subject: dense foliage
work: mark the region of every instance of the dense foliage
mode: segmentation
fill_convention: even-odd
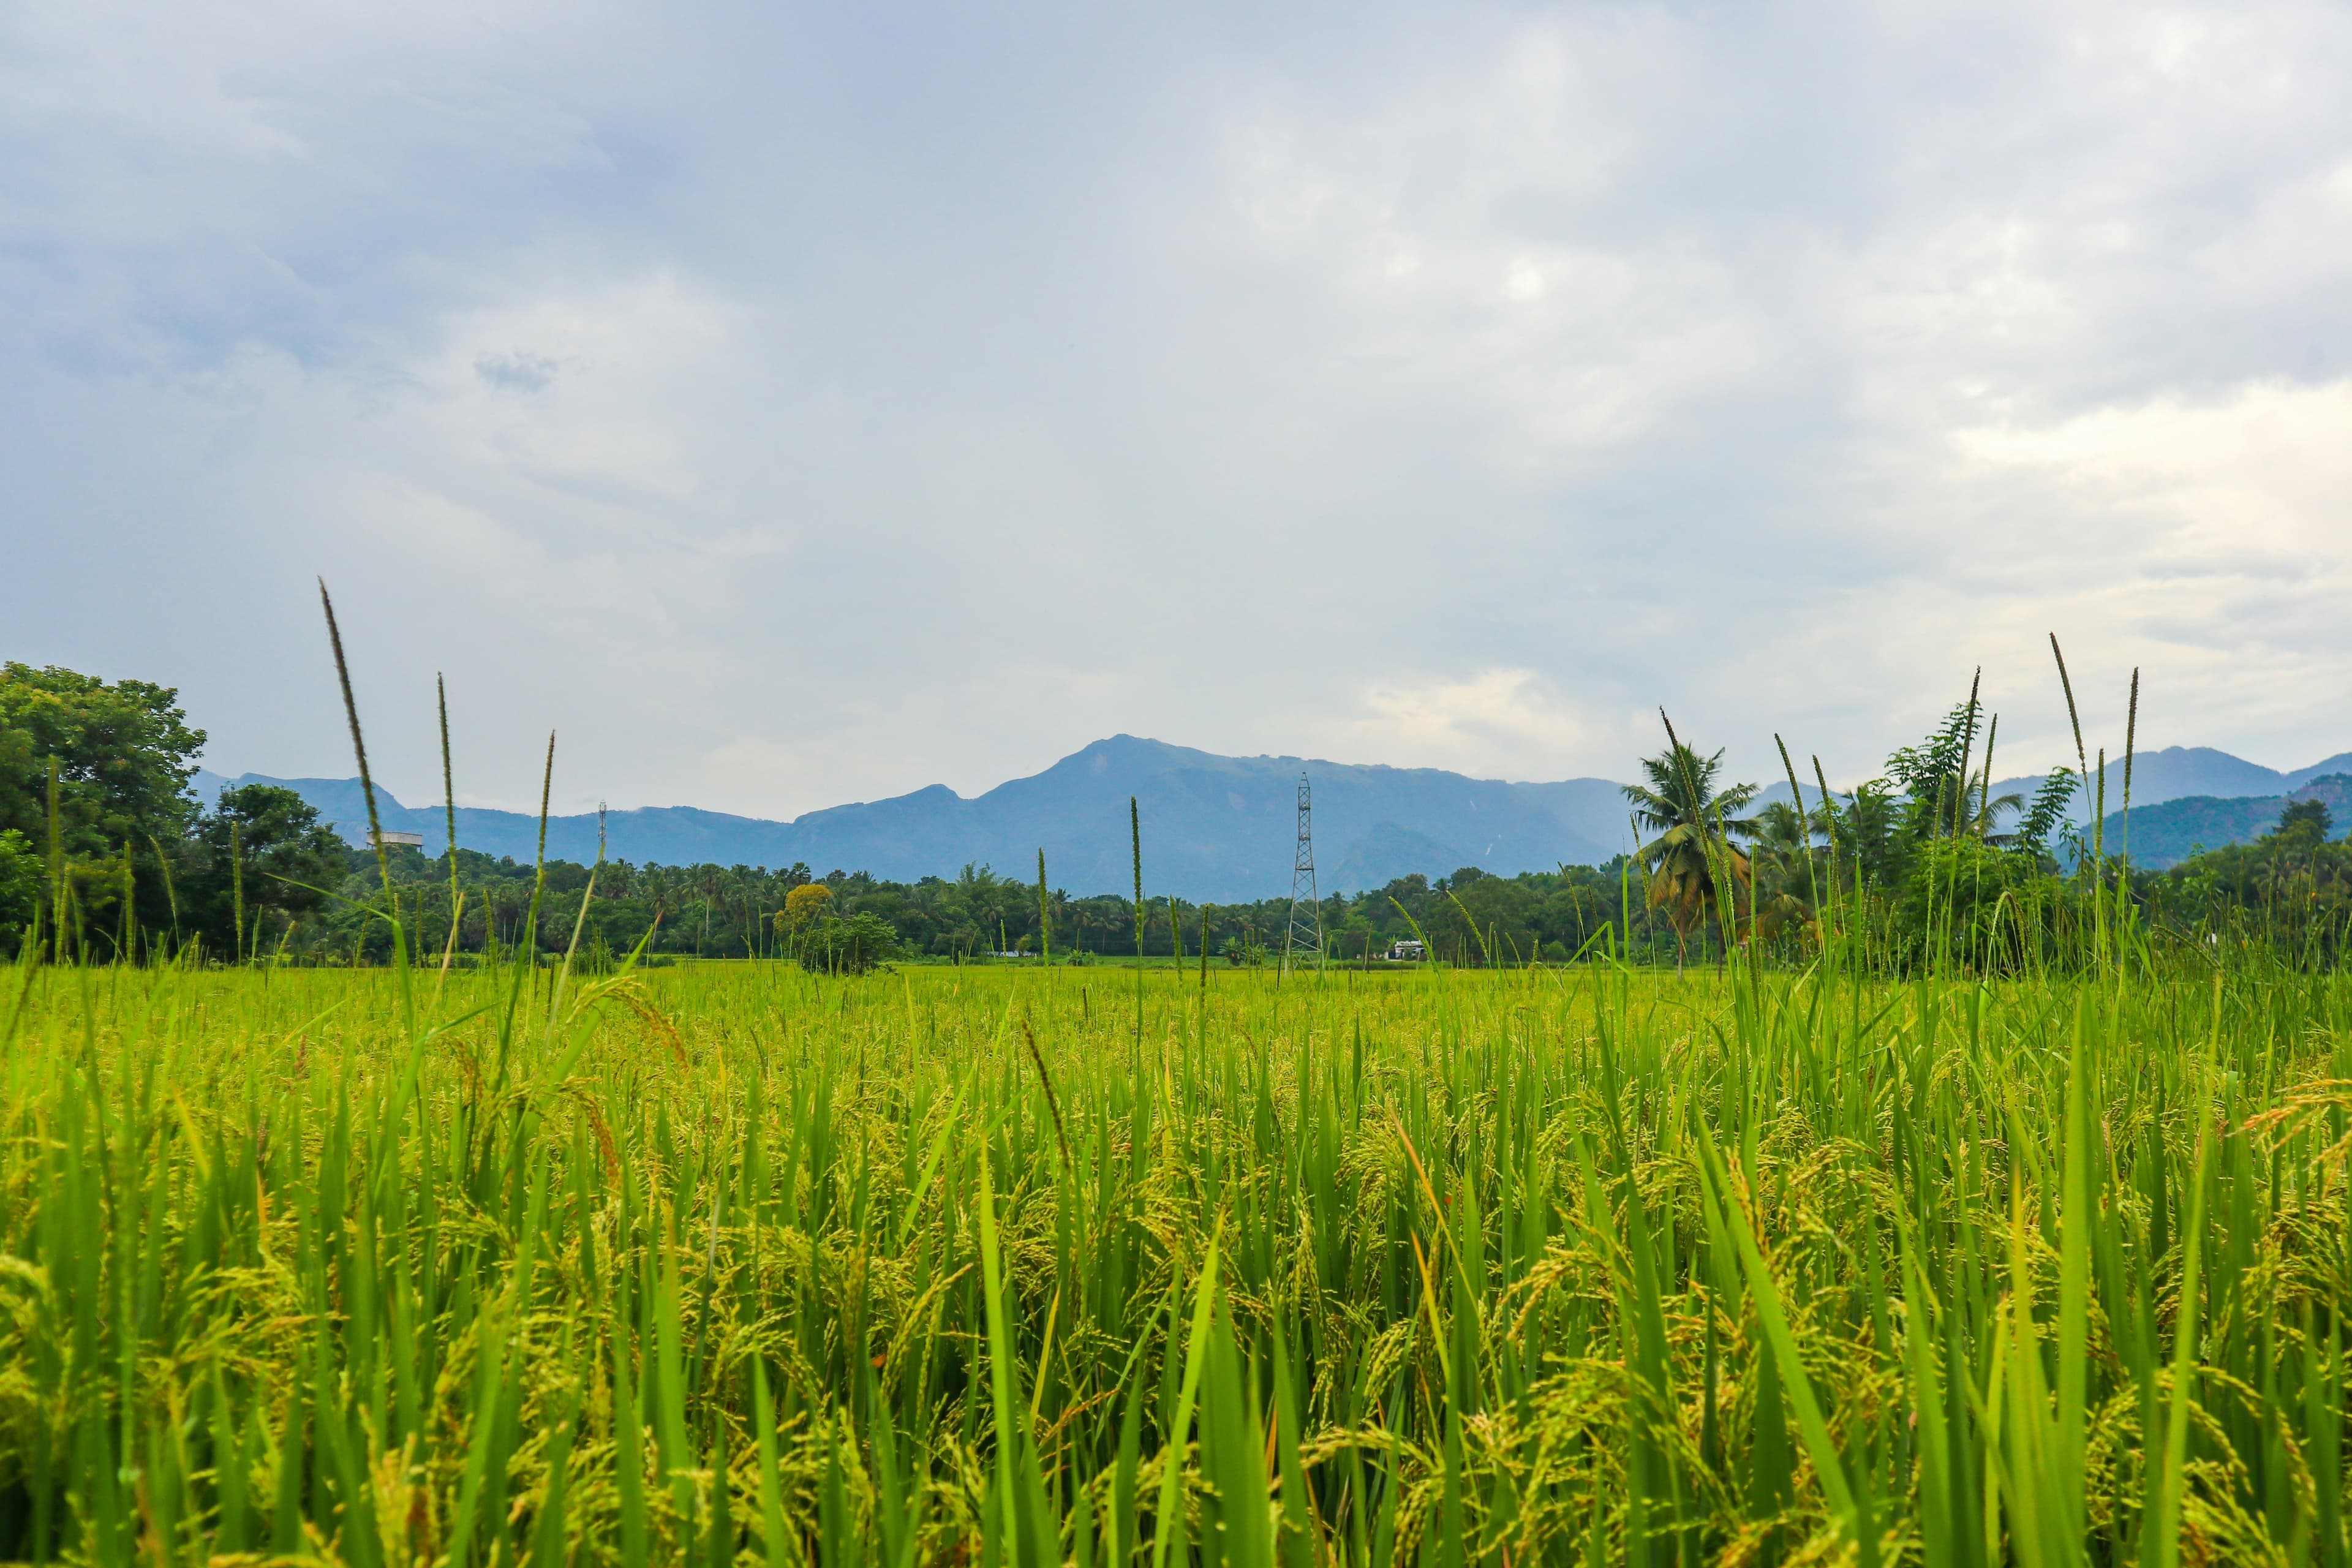
[[[2287,805],[2314,801],[2325,806],[2336,825],[2352,822],[2352,774],[2332,773],[2315,776],[2286,795],[2236,798],[2181,797],[2132,814],[2127,822],[2119,813],[2110,816],[2105,834],[2111,844],[2127,844],[2133,864],[2168,869],[2212,849],[2251,843],[2278,824]]]
[[[1956,707],[1930,736],[1889,756],[1885,774],[1841,795],[1811,792],[1810,811],[1776,800],[1748,818],[1730,816],[1755,798],[1748,784],[1715,791],[1716,760],[1676,747],[1645,763],[1653,784],[1625,790],[1644,825],[1669,828],[1648,847],[1650,900],[1674,912],[1675,930],[1713,935],[1718,951],[1751,942],[1787,958],[1807,961],[1821,952],[1828,927],[1850,935],[1875,967],[1907,973],[1935,966],[1991,972],[2079,962],[2101,952],[2094,935],[2111,919],[2181,945],[2256,941],[2301,963],[2335,963],[2352,922],[2345,845],[2330,842],[2329,812],[2319,800],[2285,801],[2276,827],[2255,841],[2200,856],[2161,874],[2133,868],[2118,851],[2128,842],[2128,816],[2112,845],[2099,825],[2087,842],[2066,811],[2084,788],[2076,770],[2053,769],[2030,798],[1992,795],[1991,735],[1972,700]],[[1661,808],[1659,780],[1683,780],[1684,801],[1672,814]],[[2105,799],[2111,782],[2093,769],[2089,795]]]
[[[890,931],[896,957],[975,962],[1001,953],[1037,956],[1049,941],[1057,963],[1135,955],[1139,946],[1133,900],[1047,889],[1042,931],[1037,887],[969,866],[956,877],[900,883],[838,870],[814,880],[804,865],[774,872],[749,867],[671,868],[610,863],[596,870],[581,937],[584,947],[625,953],[645,939],[653,955],[795,956],[833,921],[870,917]],[[1567,957],[1619,918],[1627,888],[1616,866],[1497,879],[1469,867],[1434,883],[1416,874],[1367,893],[1326,898],[1321,911],[1334,962],[1378,961],[1393,941],[1424,931],[1448,958],[1481,964],[1489,947],[1501,963]],[[1213,962],[1257,962],[1288,919],[1287,900],[1209,907],[1147,897],[1140,943],[1145,956],[1198,958],[1204,940]],[[459,851],[460,952],[520,943],[537,879],[533,866]],[[380,906],[373,858],[352,851],[341,889],[348,904],[310,923],[308,951],[325,956],[388,957],[389,935],[364,906]],[[395,884],[425,951],[437,953],[448,942],[448,863],[403,848],[390,857]],[[587,893],[592,868],[550,862],[538,942],[543,952],[560,952],[571,943],[573,913]],[[813,887],[829,894],[823,914],[797,925],[786,914],[787,900]],[[1637,929],[1670,943],[1665,926],[1643,913],[1638,881],[1631,885]],[[564,918],[545,918],[560,903]]]
[[[39,916],[69,921],[82,951],[113,956],[190,951],[226,955],[254,952],[265,930],[282,934],[298,920],[324,907],[350,872],[350,854],[305,802],[289,791],[258,784],[228,791],[207,807],[187,788],[205,734],[188,727],[174,690],[135,679],[111,683],[68,670],[0,665],[0,928],[9,944]]]
[[[2330,837],[2335,828],[2329,808],[2317,799],[2285,802],[2278,826],[2254,843],[2230,847],[2198,857],[2159,876],[2141,879],[2144,895],[2168,916],[2167,925],[2224,930],[2241,940],[2256,940],[2310,965],[2341,962],[2347,932],[2352,932],[2352,844]]]
[[[470,964],[521,946],[605,966],[640,947],[653,958],[796,956],[828,971],[916,959],[973,963],[1009,953],[1080,963],[1138,955],[1263,963],[1289,927],[1287,900],[1209,907],[1171,899],[1082,896],[978,866],[907,884],[837,868],[549,863],[543,868],[465,850],[431,859],[406,847],[388,850],[389,895],[374,853],[347,847],[290,792],[252,784],[200,804],[184,789],[203,732],[189,729],[170,689],[10,664],[0,688],[0,945],[11,951],[37,921],[69,926],[68,948],[91,956],[173,954],[337,963],[388,962],[392,900],[419,951]],[[1825,799],[1817,787],[1755,809],[1757,785],[1721,780],[1721,759],[1679,742],[1646,761],[1627,802],[1645,839],[1638,854],[1601,866],[1499,877],[1472,868],[1324,899],[1319,914],[1329,962],[1373,965],[1401,939],[1425,940],[1433,957],[1467,967],[1566,961],[1604,951],[1622,960],[1716,961],[1748,944],[1796,962],[1816,955],[1831,926],[1861,934],[1874,964],[1904,971],[1933,963],[1994,969],[2059,961],[2113,903],[2187,942],[2263,939],[2313,963],[2336,962],[2348,919],[2343,855],[2317,800],[2287,801],[2284,825],[2256,843],[2212,852],[2158,875],[2129,870],[2096,833],[2087,845],[2066,816],[2082,785],[2074,770],[2055,769],[2030,801],[1990,795],[1992,726],[1971,700],[1888,759],[1885,776]]]
[[[37,668],[13,660],[0,666],[0,831],[13,831],[34,845],[47,845],[53,816],[64,854],[103,858],[128,842],[178,838],[197,814],[187,786],[206,736],[187,727],[174,690],[134,679],[113,683],[58,668]]]

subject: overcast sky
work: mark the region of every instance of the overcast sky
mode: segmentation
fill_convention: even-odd
[[[2064,639],[2095,743],[2120,747],[2128,670],[2144,668],[2141,744],[2210,744],[2291,768],[2352,743],[2352,7],[2327,3],[1098,5],[123,5],[37,0],[0,9],[0,656],[177,685],[223,772],[351,773],[311,580],[334,588],[380,773],[406,799],[438,798],[431,683],[448,672],[461,800],[529,804],[545,731],[559,729],[558,805],[692,804],[771,816],[943,782],[970,795],[1110,733],[1523,778],[1625,775],[1659,738],[1656,706],[1748,777],[1774,776],[1773,731],[1850,779],[1930,725],[1981,666],[2018,771],[2073,754],[2044,635]]]

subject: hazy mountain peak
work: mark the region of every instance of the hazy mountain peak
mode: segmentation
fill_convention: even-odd
[[[744,864],[866,871],[897,880],[950,875],[969,861],[1026,878],[1043,848],[1053,884],[1083,894],[1131,888],[1128,798],[1139,805],[1147,890],[1220,902],[1282,895],[1290,886],[1297,773],[1307,771],[1313,785],[1315,845],[1323,891],[1360,889],[1418,871],[1435,879],[1469,865],[1496,875],[1603,861],[1630,844],[1624,804],[1616,783],[1593,777],[1531,784],[1475,778],[1440,769],[1333,763],[1286,755],[1229,756],[1123,732],[1091,742],[1032,775],[1007,781],[969,800],[941,784],[881,800],[821,808],[786,823],[683,807],[643,807],[609,814],[610,854],[636,862]],[[2134,759],[2134,837],[2155,844],[2164,830],[2147,813],[2183,797],[2247,799],[2245,807],[2197,816],[2199,833],[2262,831],[2263,812],[2250,797],[2278,797],[2328,773],[2352,773],[2352,752],[2288,774],[2205,747],[2166,747]],[[193,786],[208,805],[227,784],[272,783],[296,790],[355,841],[364,830],[365,803],[357,779],[281,779],[199,772]],[[529,860],[539,831],[534,814],[459,807],[458,839],[469,847]],[[409,808],[378,788],[378,812],[387,828],[423,834],[428,855],[440,853],[446,815],[437,801]],[[550,856],[583,861],[595,855],[597,818],[586,813],[550,819]],[[2110,763],[2108,805],[2120,805],[2121,765]],[[2002,781],[1996,790],[2030,793],[2038,777]]]

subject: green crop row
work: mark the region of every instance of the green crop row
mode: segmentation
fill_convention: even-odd
[[[341,973],[23,966],[11,977],[0,1114],[0,1557],[112,1564],[299,1556],[362,1565],[649,1563],[1265,1563],[2343,1562],[2351,988],[2273,969],[1893,983],[1827,970],[1642,972],[1607,963],[1408,974],[920,970],[843,981],[762,963],[570,979],[533,968]]]

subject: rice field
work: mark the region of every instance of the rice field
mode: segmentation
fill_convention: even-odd
[[[586,977],[535,969],[302,971],[20,967],[0,996],[0,1557],[115,1565],[301,1559],[372,1567],[592,1564],[1359,1565],[2344,1563],[2352,993],[2345,981],[2189,958],[2183,967],[1986,981],[1614,965],[1404,974],[915,967],[850,981],[745,962]]]

